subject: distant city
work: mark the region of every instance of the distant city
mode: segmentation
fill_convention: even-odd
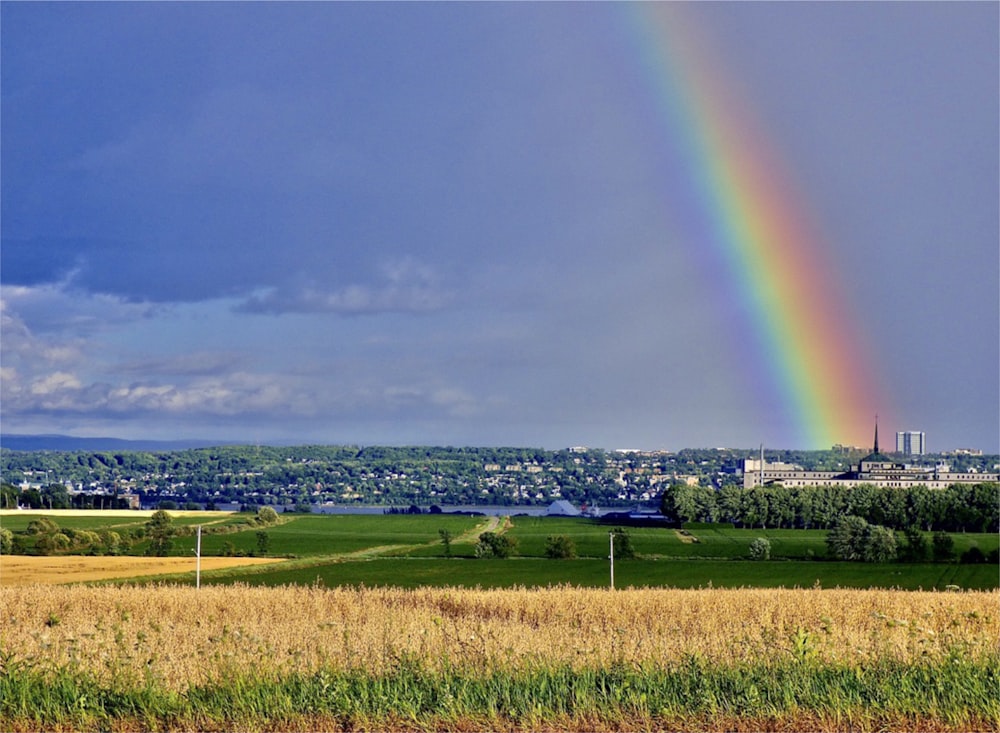
[[[65,436],[3,436],[0,453],[4,492],[1,508],[52,506],[95,507],[244,508],[265,505],[308,511],[322,511],[324,507],[415,507],[488,505],[534,507],[564,500],[582,508],[608,507],[650,509],[658,506],[664,487],[678,484],[716,488],[859,486],[863,484],[886,488],[925,487],[938,490],[954,484],[997,482],[1000,457],[969,448],[929,455],[923,432],[897,432],[894,454],[882,454],[876,433],[873,445],[866,448],[839,445],[825,451],[753,449],[687,449],[679,451],[604,450],[578,446],[564,449],[355,446],[196,446],[130,441],[69,438]]]

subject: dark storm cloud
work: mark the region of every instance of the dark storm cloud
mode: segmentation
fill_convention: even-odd
[[[0,282],[3,286],[3,418],[44,433],[74,429],[224,435],[345,440],[566,445],[748,445],[790,439],[752,377],[770,365],[747,363],[740,304],[700,267],[707,247],[691,225],[699,195],[674,151],[685,144],[657,111],[662,91],[620,15],[623,6],[610,3],[0,3],[2,124]],[[899,429],[923,429],[943,444],[996,444],[998,336],[997,5],[986,3],[697,3],[685,6],[720,60],[719,71],[757,110],[773,145],[825,235],[832,265],[843,273],[846,303],[872,342],[872,363],[911,419]]]

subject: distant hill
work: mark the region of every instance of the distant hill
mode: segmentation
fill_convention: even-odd
[[[147,440],[131,440],[107,437],[79,437],[54,434],[37,435],[4,434],[0,436],[0,447],[11,450],[28,452],[47,451],[91,451],[95,452],[116,451],[169,451],[218,446],[231,444],[224,441],[184,440],[165,441]]]

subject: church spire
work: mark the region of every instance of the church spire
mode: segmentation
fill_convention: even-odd
[[[879,453],[878,430],[878,416],[876,413],[875,420],[874,447],[873,453],[877,454]]]

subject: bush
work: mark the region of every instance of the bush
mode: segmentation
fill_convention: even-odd
[[[611,533],[613,536],[614,558],[618,559],[630,559],[634,558],[636,554],[630,536],[623,527],[616,527]]]
[[[749,548],[749,553],[752,560],[769,560],[771,553],[771,545],[768,539],[762,537],[758,537],[751,542]]]
[[[13,533],[8,528],[0,528],[0,554],[11,554],[13,547]]]
[[[51,519],[47,517],[43,517],[30,521],[25,531],[30,535],[49,534],[59,531],[58,525]]]
[[[942,531],[938,531],[934,533],[932,540],[932,555],[935,562],[949,562],[954,559],[954,540],[950,535]]]
[[[987,558],[984,552],[977,546],[972,546],[960,556],[960,562],[963,564],[979,564],[986,563]]]
[[[274,508],[268,506],[258,508],[256,515],[256,519],[259,524],[267,525],[271,525],[278,522],[278,515]]]
[[[493,532],[485,532],[480,535],[476,546],[475,553],[477,558],[507,558],[514,553],[516,546],[516,540],[505,535],[498,534]]]
[[[928,558],[930,550],[929,542],[923,533],[919,528],[910,526],[904,532],[904,542],[900,550],[900,559],[907,562],[923,562]]]
[[[99,532],[100,539],[103,545],[103,551],[109,555],[117,555],[121,553],[122,549],[122,540],[121,535],[117,532],[105,529]]]
[[[557,535],[547,537],[546,552],[546,556],[551,559],[574,559],[577,555],[576,546],[573,540],[569,537],[565,535]]]
[[[896,558],[897,550],[895,533],[891,529],[878,525],[872,525],[859,516],[848,515],[840,518],[827,535],[827,544],[830,555],[835,559],[851,561],[861,561],[877,563],[888,562]]]
[[[270,539],[266,531],[260,530],[256,532],[257,549],[259,554],[266,555],[270,548]]]

